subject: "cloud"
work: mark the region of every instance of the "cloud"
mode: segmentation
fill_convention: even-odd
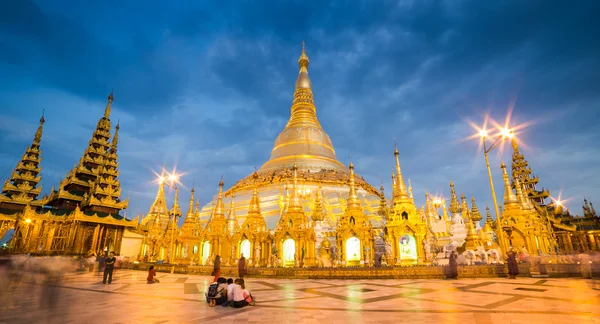
[[[43,144],[43,179],[45,191],[58,182],[79,159],[104,108],[109,90],[116,89],[112,121],[121,123],[119,150],[123,195],[132,197],[128,215],[146,212],[155,194],[154,174],[164,163],[184,172],[181,197],[184,206],[193,182],[198,196],[205,203],[214,196],[221,173],[228,187],[268,160],[273,142],[288,120],[301,40],[306,42],[319,121],[331,137],[339,160],[346,164],[351,151],[359,174],[376,187],[381,181],[390,194],[390,174],[394,167],[393,138],[397,138],[404,178],[411,178],[417,202],[422,204],[425,190],[447,195],[450,176],[460,192],[476,198],[481,207],[492,204],[484,161],[475,141],[462,140],[473,132],[465,119],[479,121],[486,110],[501,121],[511,103],[515,101],[514,122],[536,121],[519,133],[524,152],[543,186],[556,193],[560,189],[577,204],[585,194],[593,199],[600,188],[596,166],[600,153],[597,149],[600,101],[595,85],[600,84],[600,45],[594,32],[599,25],[593,14],[600,6],[593,1],[570,7],[557,2],[381,1],[344,2],[292,1],[279,3],[223,1],[213,5],[190,4],[186,7],[148,0],[143,8],[133,4],[76,4],[59,10],[43,2],[20,1],[11,3],[0,14],[0,68],[4,72],[0,77],[0,170],[9,170],[33,136],[42,108],[47,109]],[[490,156],[497,193],[502,191],[500,160],[510,162],[510,151],[495,151]]]

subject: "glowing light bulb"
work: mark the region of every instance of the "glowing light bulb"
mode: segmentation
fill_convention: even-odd
[[[501,130],[501,135],[505,138],[513,138],[514,136],[514,134],[511,129],[505,128]]]
[[[31,218],[30,220],[29,218],[24,221],[27,223],[31,223]]]

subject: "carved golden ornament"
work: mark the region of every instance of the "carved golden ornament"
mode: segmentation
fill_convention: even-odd
[[[40,173],[41,171],[41,167],[39,166],[37,166],[33,163],[27,163],[19,162],[19,163],[16,168],[16,170],[27,170],[32,171],[36,173]]]

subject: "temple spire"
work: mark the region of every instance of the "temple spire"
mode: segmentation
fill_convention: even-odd
[[[298,168],[296,164],[294,164],[292,168],[293,177],[292,182],[292,188],[289,200],[289,204],[287,208],[287,211],[302,211],[301,201],[299,196],[297,192],[298,188],[297,179],[297,172]]]
[[[539,181],[537,176],[532,175],[532,171],[529,166],[528,162],[520,151],[517,140],[514,136],[512,139],[512,147],[513,149],[511,171],[513,180],[518,179],[522,186],[522,190],[525,197],[532,200],[539,205],[545,205],[545,199],[550,196],[549,191],[545,189],[539,190],[536,187]]]
[[[472,204],[471,215],[471,219],[476,222],[477,222],[481,221],[483,217],[482,216],[479,211],[477,206],[475,202],[475,198],[473,196],[472,198]]]
[[[504,185],[504,204],[507,205],[513,204],[517,204],[518,202],[517,198],[512,190],[506,168],[506,165],[502,161],[501,166],[501,167],[503,175]]]
[[[0,194],[0,207],[3,203],[23,205],[32,205],[37,206],[43,204],[36,201],[43,187],[38,185],[41,179],[41,153],[40,144],[45,120],[43,111],[39,121],[39,125],[33,139],[31,145],[27,148],[20,161],[16,166],[12,173],[10,178],[5,181]]]
[[[274,170],[289,169],[295,162],[300,170],[310,170],[318,172],[322,169],[330,169],[345,173],[347,172],[345,166],[337,160],[332,141],[318,121],[311,82],[308,73],[309,59],[304,48],[298,60],[299,71],[295,86],[290,118],[285,127],[275,140],[270,159],[261,167],[261,171],[266,170]]]
[[[450,180],[451,196],[450,207],[449,211],[453,214],[461,213],[462,209],[458,201],[455,189],[454,184],[452,180]]]
[[[174,186],[175,192],[173,205],[171,209],[171,213],[177,216],[181,216],[182,214],[179,202],[179,190],[176,184]]]
[[[516,190],[516,195],[517,199],[520,204],[522,209],[527,210],[532,210],[533,206],[528,202],[528,198],[526,198],[523,192],[521,184],[517,178],[515,178],[513,182],[514,182],[514,186]]]
[[[213,220],[215,217],[220,218],[224,218],[224,209],[223,194],[224,180],[222,175],[219,184],[219,192],[218,192],[216,205],[214,211]]]
[[[165,192],[164,188],[166,179],[165,178],[165,170],[163,169],[159,177],[158,182],[159,185],[155,199],[151,206],[147,215],[142,221],[142,225],[161,224],[161,228],[163,228],[167,225],[168,219],[168,209],[166,201]]]
[[[191,193],[189,203],[188,211],[186,215],[186,222],[193,219],[194,211],[195,190],[192,186]]]
[[[486,222],[492,229],[494,226],[494,222],[491,216],[491,213],[488,205],[486,203]]]
[[[359,199],[356,191],[355,182],[354,166],[352,162],[350,161],[349,165],[350,177],[349,181],[350,183],[350,187],[347,200],[347,210],[362,210],[361,207]]]
[[[232,235],[234,234],[238,226],[238,223],[235,211],[235,196],[233,195],[231,199],[231,202],[229,212],[227,218],[227,224],[228,232]]]
[[[111,107],[113,100],[113,95],[114,89],[113,89],[108,97],[107,104],[105,108],[104,117],[104,118],[109,119],[110,117],[111,111]]]
[[[126,209],[128,205],[128,199],[120,200],[121,188],[118,179],[118,166],[116,150],[119,135],[110,142],[111,123],[109,118],[110,114],[110,107],[113,100],[112,92],[108,99],[108,103],[103,117],[98,120],[97,125],[79,162],[66,176],[60,184],[57,192],[51,194],[47,199],[46,204],[55,208],[71,208],[75,205],[80,204],[83,211],[100,211],[112,214],[118,214],[120,210]]]
[[[400,166],[399,157],[399,153],[396,142],[394,151],[396,167],[396,181],[397,185],[396,192],[397,190],[397,195],[400,199],[404,199],[408,198],[408,195],[405,183],[402,174]]]

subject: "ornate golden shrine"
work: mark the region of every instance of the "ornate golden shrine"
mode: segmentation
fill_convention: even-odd
[[[123,233],[126,228],[137,226],[138,220],[128,220],[118,213],[127,207],[128,200],[120,200],[121,189],[118,174],[117,150],[119,125],[117,124],[112,141],[110,136],[111,124],[109,120],[113,96],[111,92],[103,116],[98,122],[82,158],[60,183],[58,189],[52,188],[50,194],[39,200],[37,198],[41,191],[41,186],[37,186],[41,178],[41,152],[40,145],[45,118],[42,116],[32,144],[28,148],[9,179],[5,181],[0,198],[0,234],[4,235],[5,231],[12,226],[15,230],[11,244],[11,251],[17,253],[61,254],[71,253],[82,254],[114,250],[119,251]]]
[[[300,197],[298,196],[297,175],[297,167],[295,164],[292,169],[293,175],[293,183],[291,193],[287,198],[288,204],[284,212],[276,226],[274,234],[274,241],[277,251],[280,251],[278,259],[281,257],[281,266],[287,267],[310,266],[316,265],[315,252],[315,247],[316,239],[315,232],[301,204]]]
[[[407,265],[421,263],[425,261],[425,252],[423,246],[427,230],[426,220],[418,212],[411,193],[407,190],[401,170],[399,159],[399,152],[396,146],[394,151],[396,167],[396,172],[393,176],[392,208],[387,217],[385,231],[387,245],[391,248],[387,256],[387,260],[388,264]]]

